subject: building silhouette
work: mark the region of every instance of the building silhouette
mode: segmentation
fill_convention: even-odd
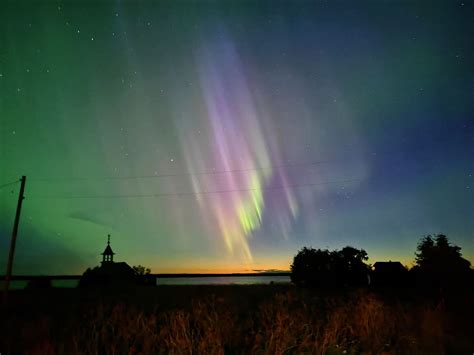
[[[374,269],[372,273],[371,279],[374,286],[403,286],[407,281],[408,274],[408,270],[398,261],[394,261],[382,262],[374,262]]]
[[[398,261],[390,261],[386,262],[375,262],[374,265],[374,270],[375,272],[384,273],[402,273],[407,271],[407,269]]]
[[[102,288],[106,287],[110,288],[125,287],[133,285],[144,284],[144,278],[125,262],[114,262],[114,253],[110,244],[110,235],[108,235],[107,244],[104,251],[101,253],[102,257],[101,265],[92,269],[87,269],[82,276],[79,282],[79,287],[93,287]]]
[[[109,263],[109,262],[113,263],[113,257],[115,254],[110,246],[110,233],[108,236],[107,245],[104,251],[101,255],[103,255],[102,265],[105,263]]]

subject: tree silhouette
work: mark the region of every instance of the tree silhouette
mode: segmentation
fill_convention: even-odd
[[[363,262],[368,260],[368,256],[365,250],[361,249],[360,250],[346,245],[342,250],[333,252],[336,264],[337,277],[342,283],[350,285],[362,285],[367,283],[367,277],[370,267]]]
[[[330,269],[332,265],[330,252],[327,250],[316,249],[304,247],[296,255],[291,266],[291,281],[298,284],[316,284],[324,281],[323,278],[327,277],[331,270]]]
[[[132,268],[137,274],[141,276],[148,275],[151,273],[151,269],[141,265],[136,265],[138,266],[132,266]]]
[[[434,237],[430,235],[422,238],[418,244],[416,254],[416,266],[412,269],[412,273],[416,275],[417,283],[432,287],[447,287],[468,282],[470,270],[470,262],[462,257],[460,246],[450,244],[448,238],[444,235],[440,234]]]
[[[369,266],[364,263],[368,258],[366,251],[347,246],[341,250],[333,251],[303,247],[294,258],[291,268],[291,281],[297,284],[324,286],[362,285],[367,283],[367,275],[369,271]]]
[[[80,279],[78,285],[79,288],[86,287],[94,286],[98,285],[103,284],[104,280],[104,278],[99,276],[99,268],[98,266],[91,269],[92,268],[87,268],[87,269],[83,274]]]
[[[431,272],[464,271],[469,270],[470,266],[470,262],[462,257],[461,251],[461,247],[450,244],[448,239],[445,235],[439,234],[433,238],[431,235],[422,238],[417,247],[416,260],[416,264],[420,270]]]

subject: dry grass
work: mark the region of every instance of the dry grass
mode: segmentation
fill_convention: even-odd
[[[416,354],[445,354],[447,344],[451,341],[447,335],[448,315],[442,303],[418,305],[395,302],[387,303],[372,293],[356,291],[346,296],[321,296],[289,288],[251,304],[246,304],[249,298],[211,296],[194,300],[187,306],[165,309],[157,305],[151,309],[127,303],[116,302],[83,305],[68,315],[49,315],[39,312],[37,316],[31,315],[30,319],[10,317],[9,332],[3,326],[0,353],[62,354],[222,354],[226,353],[279,354],[301,353],[316,354],[391,354],[405,353]]]

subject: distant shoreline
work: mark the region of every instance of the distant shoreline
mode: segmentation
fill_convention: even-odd
[[[265,272],[261,273],[174,273],[165,273],[149,274],[150,277],[161,278],[186,278],[219,277],[263,277],[286,276],[290,276],[291,272]],[[11,281],[24,281],[36,279],[42,279],[47,278],[51,280],[79,280],[82,275],[15,275],[11,277]],[[5,275],[0,276],[0,281],[5,281]]]

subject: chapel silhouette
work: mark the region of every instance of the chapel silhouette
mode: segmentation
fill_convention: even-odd
[[[102,264],[110,262],[114,263],[113,262],[113,257],[115,254],[110,246],[110,235],[109,233],[107,241],[107,245],[104,251],[101,255],[103,256]]]
[[[114,253],[110,244],[110,233],[107,237],[107,244],[103,252],[101,253],[102,259],[101,265],[93,268],[93,269],[88,268],[82,276],[79,283],[79,287],[98,287],[102,288],[106,287],[110,288],[125,287],[143,283],[143,278],[138,275],[136,271],[125,262],[114,262]]]

